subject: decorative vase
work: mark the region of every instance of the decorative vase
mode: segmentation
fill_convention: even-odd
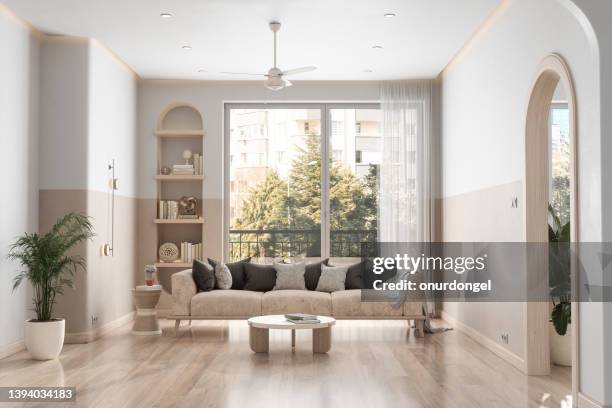
[[[154,280],[154,275],[157,271],[157,269],[155,265],[145,265],[145,271],[144,269],[145,275],[145,280],[144,278],[145,285],[150,286],[154,284],[155,278]]]
[[[29,320],[25,321],[25,343],[27,348],[33,359],[38,360],[50,360],[58,357],[63,347],[65,331],[65,319],[55,319],[50,321],[43,321]]]
[[[549,327],[550,337],[550,353],[551,363],[561,366],[572,366],[572,350],[571,346],[572,342],[571,324],[568,324],[566,335],[562,336],[557,333],[552,322],[551,322]]]

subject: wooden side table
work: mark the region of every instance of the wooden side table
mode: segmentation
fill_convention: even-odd
[[[161,335],[162,333],[157,319],[156,306],[159,300],[161,293],[161,287],[152,289],[139,289],[138,287],[132,290],[133,297],[136,308],[136,314],[133,326],[132,333],[136,335]]]

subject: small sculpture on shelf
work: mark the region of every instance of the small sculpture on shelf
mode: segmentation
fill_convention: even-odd
[[[162,166],[160,170],[160,173],[163,175],[170,175],[171,173],[171,168],[168,166]]]
[[[182,196],[179,201],[179,219],[197,219],[196,211],[197,205],[197,201],[195,197],[187,196]]]
[[[187,149],[185,150],[184,150],[182,155],[185,160],[185,164],[188,165],[190,164],[190,159],[192,158],[192,154],[191,150]]]
[[[161,245],[158,252],[159,256],[161,262],[174,262],[178,259],[179,255],[179,249],[174,243],[168,242]]]

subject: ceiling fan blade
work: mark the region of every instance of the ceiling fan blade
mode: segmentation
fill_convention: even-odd
[[[315,66],[305,66],[307,67],[303,67],[287,70],[282,72],[282,75],[291,75],[296,74],[309,72],[313,71],[317,69]]]
[[[220,74],[235,75],[239,75],[256,76],[267,76],[267,74],[250,73],[236,72],[227,72],[223,71],[225,72],[219,72]]]
[[[293,85],[292,82],[286,79],[282,79],[284,80],[284,85],[285,87],[289,87]]]

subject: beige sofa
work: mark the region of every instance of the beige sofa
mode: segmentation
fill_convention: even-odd
[[[207,292],[198,292],[192,276],[192,270],[188,269],[171,275],[173,305],[171,314],[167,318],[175,320],[175,328],[177,335],[181,320],[215,320],[246,319],[254,316],[276,314],[295,313],[299,312],[320,315],[332,316],[337,319],[374,319],[415,320],[415,336],[419,337],[423,335],[424,316],[420,302],[406,302],[401,305],[388,302],[361,302],[361,290],[346,290],[329,293],[305,290],[282,290],[263,292],[257,292],[245,290],[215,290]]]

